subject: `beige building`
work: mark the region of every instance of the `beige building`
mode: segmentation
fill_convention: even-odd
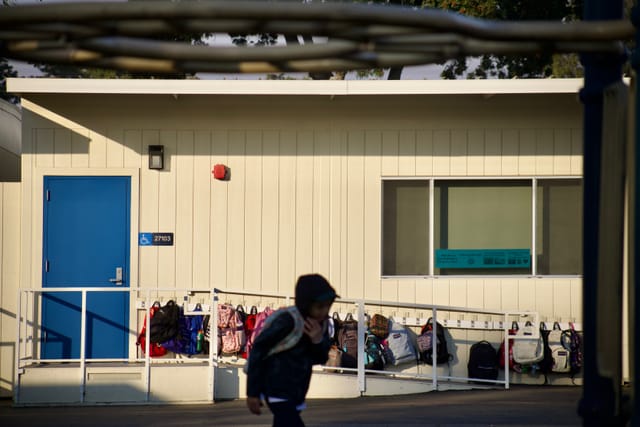
[[[154,290],[151,299],[178,297],[185,289],[204,292],[215,288],[250,293],[291,295],[297,275],[316,271],[326,276],[343,298],[470,308],[469,312],[442,311],[438,319],[463,322],[461,328],[446,322],[455,352],[449,375],[465,378],[468,348],[483,337],[498,346],[502,336],[499,331],[473,330],[464,322],[493,321],[497,317],[472,310],[533,311],[543,322],[580,325],[582,318],[581,212],[582,200],[582,108],[577,96],[583,80],[435,81],[217,81],[8,79],[8,89],[22,97],[22,183],[10,185],[1,198],[2,228],[0,387],[9,394],[18,374],[29,380],[29,371],[16,371],[15,318],[18,290],[66,286],[102,286],[79,270],[104,273],[105,284]],[[56,359],[79,356],[53,337],[62,308],[52,299],[24,291],[22,303],[40,329],[28,344],[28,357]],[[123,360],[140,356],[135,343],[144,313],[144,290],[110,302],[124,309],[125,340],[119,344]],[[428,318],[430,309],[371,305],[367,310],[398,318]],[[92,265],[113,238],[122,242],[122,262]],[[92,237],[68,247],[57,245],[56,237],[84,227]],[[248,306],[268,304],[268,297],[229,294],[221,300]],[[121,222],[109,223],[122,212],[111,213],[110,188],[124,193]],[[84,213],[73,209],[74,193],[94,197],[96,205]],[[156,170],[149,157],[150,147],[162,146],[164,165]],[[541,375],[515,375],[511,381],[542,383]],[[223,180],[212,176],[214,165],[225,165],[227,174]],[[67,324],[79,323],[78,312],[64,313]],[[351,303],[336,305],[340,313],[352,311]],[[165,239],[166,245],[147,245],[147,239]],[[193,302],[208,302],[207,295],[195,293]],[[554,383],[572,383],[567,376],[555,376]],[[58,209],[59,194],[72,198]],[[242,382],[230,395],[242,395]],[[74,262],[74,251],[87,258]],[[102,354],[97,346],[87,356]]]

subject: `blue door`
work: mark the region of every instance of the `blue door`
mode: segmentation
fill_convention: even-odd
[[[44,180],[43,272],[43,287],[129,287],[130,195],[130,177],[74,177],[46,176]],[[86,358],[124,358],[128,357],[129,295],[125,292],[87,292],[86,342],[85,353]],[[80,358],[81,311],[81,292],[55,292],[44,294],[42,304],[42,345],[41,358],[46,359]]]

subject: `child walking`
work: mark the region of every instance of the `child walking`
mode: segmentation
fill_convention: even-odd
[[[251,413],[260,415],[263,399],[273,414],[273,426],[299,427],[304,425],[299,413],[305,406],[304,401],[309,386],[313,364],[324,364],[327,360],[330,347],[330,339],[327,331],[328,315],[332,304],[337,296],[335,291],[324,277],[318,274],[301,275],[297,281],[295,291],[295,306],[279,310],[268,318],[264,328],[257,337],[249,354],[247,377],[247,405]]]

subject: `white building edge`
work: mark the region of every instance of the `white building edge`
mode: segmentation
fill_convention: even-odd
[[[50,177],[128,177],[130,202],[125,276],[131,288],[181,290],[154,294],[151,299],[181,298],[185,289],[203,292],[215,288],[251,293],[291,295],[297,275],[316,271],[326,276],[343,298],[461,307],[484,310],[535,312],[547,324],[582,323],[581,256],[575,254],[575,231],[582,219],[575,212],[582,174],[582,108],[578,98],[581,79],[428,81],[277,81],[8,79],[8,90],[22,96],[22,182],[2,184],[0,299],[0,388],[9,395],[20,375],[21,402],[78,402],[77,372],[64,368],[15,370],[16,302],[20,289],[40,289],[46,282],[48,254],[43,244],[47,231],[45,184]],[[151,385],[140,368],[133,373],[121,367],[88,365],[82,384],[85,402],[140,401],[141,389],[157,401],[206,401],[212,392],[215,398],[243,397],[242,371],[232,367],[217,367],[214,392],[203,378],[208,366],[190,366],[188,375],[159,364]],[[438,367],[439,374],[466,378],[468,350],[474,342],[485,338],[498,347],[502,332],[469,327],[470,323],[498,320],[489,314],[443,312],[455,357],[449,367]],[[443,265],[435,250],[531,250],[530,262],[520,268],[504,269],[488,264],[474,270]],[[319,374],[315,377],[309,396],[360,395],[352,375]],[[126,311],[128,337],[124,348],[128,359],[140,357],[135,342],[143,316],[144,292],[133,292]],[[391,381],[377,388],[374,379],[368,379],[367,394],[430,390],[430,382]],[[397,318],[428,318],[430,310],[372,306],[366,310]],[[141,232],[173,232],[172,246],[138,246]],[[248,306],[280,305],[284,301],[254,296],[229,295],[221,300]],[[164,146],[164,170],[149,170],[148,145]],[[42,337],[36,334],[25,348],[27,359],[42,356]],[[511,374],[511,382],[543,383],[542,374]],[[226,180],[215,180],[210,172],[215,164],[224,164],[231,173]],[[42,312],[25,305],[30,321],[39,326]],[[430,366],[399,367],[403,372],[431,373]],[[549,375],[552,384],[572,384],[568,375]],[[337,304],[336,312],[353,312],[353,304]],[[208,302],[206,293],[195,293],[191,302]]]

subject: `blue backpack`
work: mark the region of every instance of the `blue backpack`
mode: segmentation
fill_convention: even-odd
[[[193,355],[202,352],[203,323],[204,315],[185,315],[182,307],[180,307],[179,322],[179,330],[177,336],[161,344],[165,348],[170,351],[180,354]],[[198,303],[193,311],[202,311],[202,306]]]

